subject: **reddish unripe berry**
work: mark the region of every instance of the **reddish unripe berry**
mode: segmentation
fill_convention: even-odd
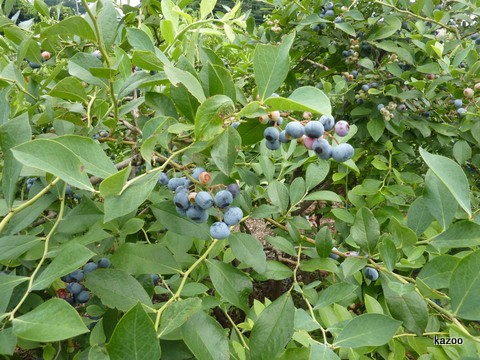
[[[464,96],[468,98],[470,98],[474,96],[474,90],[470,88],[465,88],[463,92]]]
[[[42,59],[45,60],[49,60],[51,57],[51,53],[47,51],[43,51],[41,54]]]
[[[195,199],[197,194],[196,192],[192,192],[188,194],[188,199],[190,203],[194,203],[195,201]]]
[[[268,115],[271,120],[276,122],[281,117],[280,112],[280,111],[276,110],[278,111],[273,111],[268,114],[270,115]]]
[[[306,148],[310,150],[312,149],[313,142],[317,139],[314,138],[311,138],[307,136],[304,136],[303,139],[303,143]]]
[[[347,121],[341,120],[342,121],[338,121],[335,125],[335,132],[338,136],[343,137],[347,135],[350,127]]]
[[[202,172],[199,176],[199,181],[201,184],[206,185],[211,181],[211,175],[207,172]]]

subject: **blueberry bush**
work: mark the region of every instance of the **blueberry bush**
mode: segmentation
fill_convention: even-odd
[[[0,3],[0,143],[1,147],[0,250],[0,356],[15,359],[252,359],[477,359],[480,352],[480,173],[480,46],[478,1],[402,0],[342,1],[264,0],[264,19],[237,1],[148,0],[137,6],[119,6],[109,0],[81,1],[85,14],[65,16],[39,0],[30,3],[36,18],[20,20],[11,0]]]

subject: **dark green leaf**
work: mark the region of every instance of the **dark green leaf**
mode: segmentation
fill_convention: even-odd
[[[145,311],[139,302],[125,314],[120,320],[116,326],[112,336],[107,346],[109,356],[111,360],[140,359],[159,359],[161,355],[160,345],[156,335],[154,324],[151,319]]]
[[[234,111],[234,105],[231,99],[224,95],[216,95],[209,98],[204,102],[200,106],[197,110],[195,117],[195,139],[198,141],[208,141],[214,139],[223,132],[223,121]]]
[[[87,274],[86,279],[85,286],[101,299],[102,303],[106,306],[119,309],[121,311],[127,311],[134,306],[140,301],[144,305],[151,307],[152,303],[150,298],[144,289],[136,279],[123,270],[115,269],[98,269],[95,271]]]
[[[318,253],[320,257],[328,257],[331,253],[331,251],[333,247],[333,241],[330,230],[328,226],[324,226],[318,231],[316,236],[315,239],[315,245],[317,252]]]
[[[232,127],[227,127],[223,133],[215,141],[211,151],[211,156],[213,160],[217,166],[225,175],[230,176],[236,161],[239,151],[241,147],[241,140],[240,136],[236,130]]]
[[[88,332],[88,328],[84,324],[81,317],[75,309],[63,299],[56,298],[52,298],[29,312],[13,320],[13,332],[19,337],[26,340],[41,342],[50,342],[59,341],[71,338],[84,333]]]
[[[228,239],[231,249],[236,258],[252,268],[259,273],[264,273],[266,270],[266,256],[263,250],[263,246],[260,241],[251,235],[237,232],[233,232]]]
[[[351,235],[356,244],[358,244],[362,249],[366,251],[370,254],[374,254],[375,252],[380,233],[379,223],[371,211],[367,208],[363,207],[356,214],[354,223],[351,229]]]
[[[46,139],[37,139],[17,146],[12,150],[16,159],[25,165],[51,173],[59,177],[66,182],[81,189],[92,191],[94,190],[87,174],[85,166],[77,156],[73,152],[63,145],[55,141]]]
[[[182,326],[183,340],[195,357],[196,359],[209,360],[224,360],[229,359],[229,349],[227,336],[223,328],[211,317],[206,314],[202,311],[199,311],[188,319],[186,323]]]
[[[248,297],[252,290],[252,283],[248,277],[241,271],[229,264],[224,263],[220,261],[211,259],[207,263],[211,280],[218,293],[228,302],[238,307],[246,312],[248,309]]]
[[[279,354],[290,340],[294,332],[294,318],[295,308],[290,293],[287,292],[281,296],[264,309],[258,318],[255,322],[250,335],[250,356],[252,360],[258,360],[271,359]]]
[[[401,325],[401,322],[393,319],[388,316],[380,314],[362,314],[362,315],[355,317],[348,322],[337,337],[334,345],[344,347],[358,348],[368,346],[380,346],[389,342],[399,329]]]
[[[189,298],[191,299],[186,299],[173,303],[166,308],[162,314],[159,331],[160,338],[161,337],[170,333],[174,330],[182,326],[192,315],[196,313],[202,309],[202,301],[198,298]]]
[[[318,299],[315,305],[314,309],[319,309],[325,307],[342,300],[351,295],[357,288],[357,286],[352,284],[346,283],[335,283],[320,291]]]
[[[254,52],[253,65],[255,80],[258,87],[258,93],[262,101],[272,94],[283,82],[287,76],[289,69],[289,54],[290,48],[293,43],[295,37],[295,32],[285,37],[280,45],[257,44]]]
[[[461,259],[453,272],[450,281],[449,293],[451,300],[451,305],[455,315],[463,319],[478,321],[480,320],[480,308],[478,305],[478,300],[480,297],[480,251],[478,250]]]
[[[94,32],[92,28],[88,22],[81,16],[72,16],[62,20],[62,21],[47,28],[42,31],[42,35],[48,37],[52,36],[56,36],[55,37],[68,35],[73,36],[75,35],[89,40],[95,41],[97,40]]]

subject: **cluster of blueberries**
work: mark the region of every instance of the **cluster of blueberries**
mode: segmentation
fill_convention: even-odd
[[[90,295],[89,291],[84,288],[82,281],[84,280],[85,274],[94,271],[98,268],[108,268],[111,264],[109,258],[100,258],[97,263],[93,262],[89,262],[84,265],[82,269],[78,269],[67,275],[61,278],[66,284],[66,292],[72,295],[65,297],[65,300],[69,302],[73,307],[77,304],[86,303],[90,299]]]
[[[279,131],[278,127],[281,123],[275,121],[274,125],[266,128],[264,132],[264,137],[266,141],[266,147],[271,150],[275,150],[279,148],[281,143],[286,143],[293,139],[301,139],[306,148],[315,152],[317,156],[321,159],[327,160],[331,158],[338,162],[344,162],[352,158],[354,154],[354,149],[349,143],[343,143],[333,147],[330,144],[324,137],[325,133],[333,129],[337,136],[343,137],[348,134],[350,128],[349,123],[343,120],[336,122],[333,116],[323,115],[317,120],[310,120],[304,125],[298,121],[294,121],[290,122],[286,125],[285,130]],[[270,113],[269,116],[273,122],[276,119]]]
[[[466,115],[466,110],[463,106],[463,101],[460,99],[455,99],[454,101],[454,105],[457,110],[457,114],[462,117]]]
[[[196,192],[191,190],[192,181],[186,177],[175,177],[169,178],[168,175],[162,172],[158,181],[162,185],[166,186],[175,193],[173,199],[176,209],[179,214],[188,218],[197,223],[204,223],[208,221],[210,208],[215,207],[223,211],[223,221],[214,222],[210,227],[210,234],[213,238],[220,239],[226,239],[230,234],[230,227],[239,224],[243,216],[243,211],[238,207],[230,207],[234,199],[240,192],[239,185],[235,183],[228,185],[226,189],[218,191],[213,195],[208,191],[202,191]],[[210,180],[210,175],[204,168],[196,167],[191,173],[192,178],[199,182],[203,185],[207,185]]]

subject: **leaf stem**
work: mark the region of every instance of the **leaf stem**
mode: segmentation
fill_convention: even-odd
[[[57,219],[50,230],[45,239],[44,250],[41,258],[38,263],[36,267],[29,278],[29,281],[27,289],[25,293],[13,310],[8,313],[9,319],[11,322],[14,318],[16,313],[23,304],[32,290],[35,277],[39,271],[41,267],[45,261],[49,250],[49,246],[50,240],[53,235],[59,224],[62,220],[65,207],[65,194],[66,184],[63,189],[62,194],[60,200],[61,201]]]
[[[57,184],[60,180],[61,179],[57,177],[43,189],[33,197],[29,200],[23,203],[17,207],[16,208],[12,208],[8,214],[4,217],[0,223],[0,233],[2,232],[7,224],[14,215],[24,209],[36,202],[39,199]]]
[[[160,324],[161,316],[163,312],[168,306],[179,298],[182,291],[186,283],[188,276],[192,273],[194,269],[202,263],[213,249],[219,240],[214,238],[212,242],[209,246],[201,256],[197,260],[194,264],[192,264],[188,270],[184,272],[182,280],[179,287],[175,293],[161,308],[156,311],[156,315],[155,328],[158,331]]]

